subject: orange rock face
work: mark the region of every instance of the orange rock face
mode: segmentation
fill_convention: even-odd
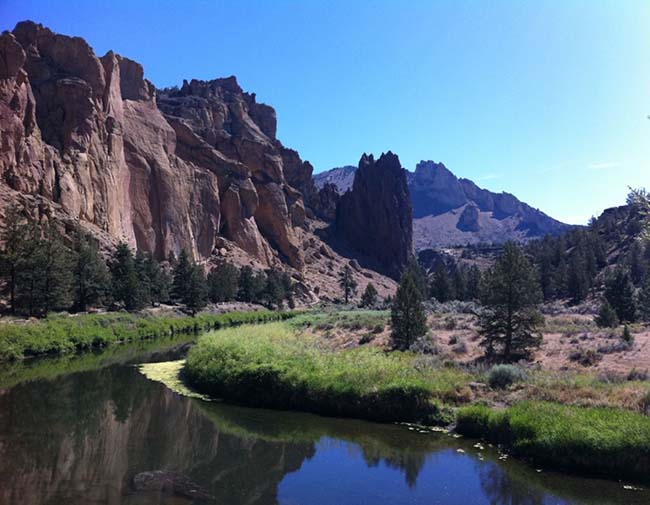
[[[241,90],[234,77],[206,82],[193,80],[180,88],[159,91],[145,78],[142,65],[110,52],[100,59],[83,39],[56,34],[40,25],[25,21],[0,37],[0,198],[4,204],[20,198],[38,202],[39,212],[55,214],[93,229],[101,236],[152,252],[161,259],[184,248],[199,260],[210,257],[220,236],[231,241],[265,266],[278,259],[299,270],[305,265],[297,230],[305,224],[306,212],[302,189],[291,186],[306,185],[310,191],[311,167],[277,141],[275,111]]]

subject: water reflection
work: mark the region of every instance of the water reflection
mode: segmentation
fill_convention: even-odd
[[[513,461],[501,464],[494,453],[485,452],[486,461],[479,461],[471,442],[458,441],[444,435],[411,433],[403,427],[282,412],[240,408],[180,397],[160,384],[146,380],[133,366],[117,365],[65,375],[55,374],[0,390],[0,504],[89,504],[134,504],[189,503],[186,499],[153,493],[135,493],[131,485],[132,477],[141,471],[168,470],[183,473],[214,496],[217,504],[332,504],[387,503],[502,504],[521,505],[647,503],[647,494],[622,491],[618,484],[541,474]],[[28,376],[40,376],[33,369]]]

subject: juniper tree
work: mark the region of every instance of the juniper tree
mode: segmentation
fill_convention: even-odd
[[[444,265],[439,265],[436,269],[433,275],[431,285],[431,296],[441,303],[445,303],[453,298],[453,289],[447,270]]]
[[[391,312],[391,340],[393,348],[400,350],[406,350],[419,338],[425,335],[427,330],[426,319],[426,315],[422,303],[422,296],[416,282],[411,273],[407,272],[403,275],[392,303]]]
[[[361,297],[360,305],[363,307],[372,307],[377,303],[378,293],[376,289],[372,283],[368,283]],[[417,281],[416,284],[417,287]]]
[[[142,309],[145,305],[146,301],[142,291],[133,253],[127,244],[121,242],[115,250],[111,259],[110,266],[112,296],[114,301],[122,304],[126,310],[133,311]]]
[[[236,267],[228,263],[221,263],[212,269],[207,277],[209,296],[210,300],[214,303],[224,302],[234,300],[237,294],[239,283],[239,272]]]
[[[410,273],[417,287],[420,291],[422,299],[426,299],[428,294],[428,282],[426,274],[420,265],[415,257],[411,257],[407,265],[405,272]]]
[[[151,253],[146,253],[143,266],[143,270],[148,282],[150,302],[153,305],[169,302],[172,280],[167,270],[161,266],[159,262],[155,259]]]
[[[638,301],[638,308],[639,314],[644,322],[650,321],[650,275],[647,275],[642,287],[639,292]]]
[[[282,273],[277,270],[272,268],[267,272],[263,294],[266,305],[272,308],[281,308],[285,297],[285,291],[282,277]]]
[[[192,272],[192,264],[186,251],[184,248],[181,252],[175,265],[173,271],[172,298],[176,301],[182,302],[184,300],[188,297],[188,291],[190,287],[190,276]]]
[[[73,258],[71,252],[66,246],[62,236],[56,227],[48,222],[42,229],[42,236],[38,242],[39,250],[35,252],[33,265],[34,273],[37,277],[38,290],[34,299],[34,310],[38,313],[44,315],[53,310],[64,310],[69,309],[72,303],[72,286],[73,278],[71,269],[73,264]]]
[[[206,306],[208,293],[206,280],[203,268],[199,265],[191,264],[187,287],[182,301],[188,311],[194,316],[195,314]]]
[[[357,290],[358,284],[354,278],[352,270],[349,265],[345,265],[343,269],[339,275],[339,285],[343,291],[345,303],[349,303],[349,298],[355,294]]]
[[[619,320],[615,310],[614,310],[609,302],[605,298],[600,307],[599,312],[595,319],[596,324],[600,327],[605,328],[613,328],[619,326]]]
[[[615,311],[620,322],[634,322],[636,315],[636,302],[634,294],[634,287],[630,278],[629,272],[620,267],[607,278],[605,285],[605,297]]]
[[[531,351],[542,343],[538,328],[543,321],[542,316],[538,309],[542,296],[535,270],[518,246],[511,242],[506,244],[503,251],[497,258],[494,266],[484,274],[481,300],[483,307],[479,319],[479,331],[483,339],[480,344],[485,350],[487,357],[507,361],[528,357]]]
[[[25,248],[25,241],[27,229],[27,223],[19,209],[18,206],[12,205],[7,208],[5,212],[5,216],[0,229],[0,238],[3,245],[0,254],[0,273],[8,299],[9,305],[9,310],[12,314],[16,311],[18,279],[20,268],[24,258]]]
[[[79,311],[85,311],[90,306],[104,303],[110,294],[110,279],[106,265],[99,252],[97,242],[79,230],[75,239],[72,287],[74,296],[73,309]]]

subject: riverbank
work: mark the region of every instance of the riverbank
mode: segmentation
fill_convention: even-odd
[[[102,348],[114,344],[181,334],[197,333],[236,325],[286,320],[298,313],[296,312],[253,311],[218,314],[203,313],[196,316],[154,315],[148,313],[136,314],[121,312],[96,314],[66,315],[56,315],[38,321],[18,322],[7,322],[0,325],[0,362],[45,355],[53,355]]]
[[[647,394],[647,381],[632,381],[622,384],[605,383],[592,376],[553,376],[543,371],[529,370],[512,384],[489,386],[489,370],[454,365],[430,355],[385,351],[373,346],[334,350],[304,329],[305,322],[303,317],[289,322],[222,330],[205,334],[188,354],[184,375],[189,384],[199,392],[241,405],[310,412],[327,416],[352,417],[375,421],[394,421],[457,426],[458,433],[502,445],[537,466],[611,478],[648,482],[650,466],[650,418],[635,411],[637,401],[625,400],[630,394]],[[598,402],[618,408],[598,406]]]

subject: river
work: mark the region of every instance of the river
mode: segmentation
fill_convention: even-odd
[[[174,360],[182,357],[188,342],[168,340],[112,347],[104,353],[10,365],[0,369],[0,504],[12,505],[65,504],[190,504],[194,500],[164,492],[135,490],[132,478],[142,472],[162,470],[182,474],[218,504],[295,505],[402,505],[434,504],[457,505],[507,504],[511,505],[650,504],[649,491],[627,489],[620,483],[566,476],[536,469],[500,454],[496,448],[478,446],[476,441],[401,425],[387,425],[293,413],[241,408],[182,396],[169,390],[164,384],[149,380],[136,368],[138,363]]]

